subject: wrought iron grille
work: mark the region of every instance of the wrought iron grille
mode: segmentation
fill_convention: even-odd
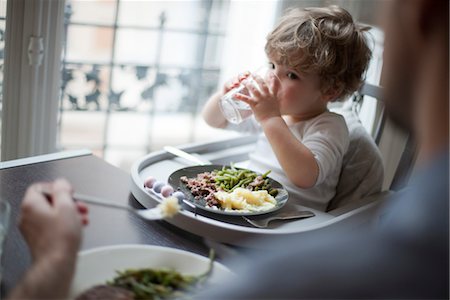
[[[150,4],[155,4],[155,12],[149,11],[149,20],[135,24],[125,14],[130,12],[130,3],[137,5],[143,2],[123,1],[119,0],[107,1],[108,9],[114,10],[111,22],[105,22],[80,20],[75,17],[80,3],[73,0],[67,2],[65,12],[65,37],[62,61],[62,81],[59,125],[60,147],[65,148],[87,147],[93,149],[95,153],[104,157],[115,151],[127,151],[142,154],[158,149],[164,144],[177,144],[195,141],[198,118],[198,113],[209,95],[216,89],[220,70],[221,45],[225,36],[226,15],[229,5],[228,1],[217,1],[211,0],[174,2],[170,1],[148,1],[145,8],[152,8]],[[93,50],[93,55],[85,50],[76,52],[87,40],[83,38],[79,39],[74,36],[82,37],[88,35],[95,35],[96,39],[91,39],[101,50]],[[186,14],[181,26],[177,26],[173,19],[180,17],[180,5],[185,6]],[[85,127],[76,138],[70,138],[70,127]],[[132,141],[127,140],[132,132],[137,137]],[[177,132],[183,132],[183,137],[174,137]],[[122,132],[123,140],[118,133]],[[86,45],[89,50],[94,48]],[[166,8],[163,3],[169,3]]]

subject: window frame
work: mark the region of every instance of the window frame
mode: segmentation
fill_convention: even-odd
[[[56,142],[60,81],[60,70],[64,17],[65,0],[35,0],[31,1],[23,0],[8,0],[6,24],[4,72],[2,111],[1,160],[8,160],[54,152],[56,151]],[[43,56],[41,62],[39,58],[40,52]]]

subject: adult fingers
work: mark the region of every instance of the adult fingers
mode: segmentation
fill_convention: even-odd
[[[77,208],[79,213],[83,214],[87,214],[89,211],[88,206],[83,202],[77,201],[76,204]]]
[[[37,210],[50,210],[50,204],[45,194],[46,190],[51,190],[49,184],[45,183],[37,183],[28,187],[25,194],[22,204],[22,210],[26,211],[30,209]]]
[[[43,183],[37,183],[28,187],[24,196],[23,201],[21,205],[21,210],[18,219],[18,223],[22,232],[27,228],[24,228],[28,226],[35,221],[40,219],[39,215],[40,216],[45,216],[50,215],[52,210],[50,201],[44,193],[46,189],[50,190],[49,184]]]
[[[78,212],[81,218],[82,222],[83,225],[87,225],[89,222],[89,216],[88,218],[89,211],[88,207],[85,203],[77,201],[76,204],[76,206],[78,210]]]
[[[52,195],[54,199],[54,203],[55,207],[73,207],[75,206],[74,201],[72,197],[72,193],[73,191],[72,187],[68,181],[64,179],[58,179],[54,181],[52,188]]]
[[[87,213],[83,213],[79,215],[82,224],[85,225],[89,224],[89,217]]]
[[[80,221],[82,221],[82,225],[85,226],[89,224],[89,218],[86,216],[82,216],[82,220]]]

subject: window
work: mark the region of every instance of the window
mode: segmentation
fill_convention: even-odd
[[[229,1],[71,1],[67,0],[65,11],[65,29],[66,35],[62,63],[62,81],[59,126],[59,144],[66,149],[88,147],[96,154],[125,169],[129,169],[130,164],[139,157],[168,144],[182,144],[205,140],[217,135],[226,136],[231,134],[209,128],[199,117],[199,111],[210,94],[216,90],[219,82],[229,6]]]
[[[245,70],[251,70],[265,62],[264,46],[265,37],[285,8],[300,3],[296,1],[233,1],[223,0],[160,1],[96,0],[89,1],[67,0],[35,0],[31,1],[11,1],[8,6],[9,20],[15,20],[11,25],[15,38],[9,53],[12,57],[4,64],[14,73],[9,75],[4,97],[0,99],[0,115],[3,126],[3,160],[52,152],[63,149],[89,148],[110,162],[127,170],[135,159],[166,144],[181,144],[228,136],[233,134],[207,127],[198,115],[208,96],[232,76]],[[42,37],[45,44],[43,66],[30,67],[26,54],[29,40],[17,37],[21,35]],[[347,5],[353,14],[359,12],[360,20],[370,16],[376,2],[362,5],[347,0],[317,1],[300,2],[308,6],[330,4]],[[0,33],[5,31],[6,0],[0,0]],[[0,34],[0,67],[3,63],[3,34]],[[55,123],[58,124],[58,149],[55,148]],[[63,58],[59,60],[61,44],[63,48]],[[64,42],[60,39],[63,28],[65,33]]]

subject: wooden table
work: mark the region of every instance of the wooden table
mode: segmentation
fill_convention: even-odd
[[[27,187],[34,182],[43,181],[48,181],[63,177],[69,180],[77,192],[104,198],[114,202],[140,207],[140,205],[129,192],[130,177],[127,173],[107,163],[101,159],[85,152],[74,155],[63,155],[59,154],[47,156],[39,162],[39,159],[8,165],[4,163],[0,170],[0,197],[11,204],[11,222],[5,242],[2,259],[3,277],[1,295],[5,295],[15,286],[31,263],[29,250],[17,227],[17,223],[21,202]],[[131,213],[125,211],[89,205],[90,211],[89,215],[90,223],[84,230],[82,245],[82,250],[101,246],[123,244],[146,244],[172,247],[190,251],[207,256],[208,250],[201,237],[186,232],[163,221],[144,221]]]

